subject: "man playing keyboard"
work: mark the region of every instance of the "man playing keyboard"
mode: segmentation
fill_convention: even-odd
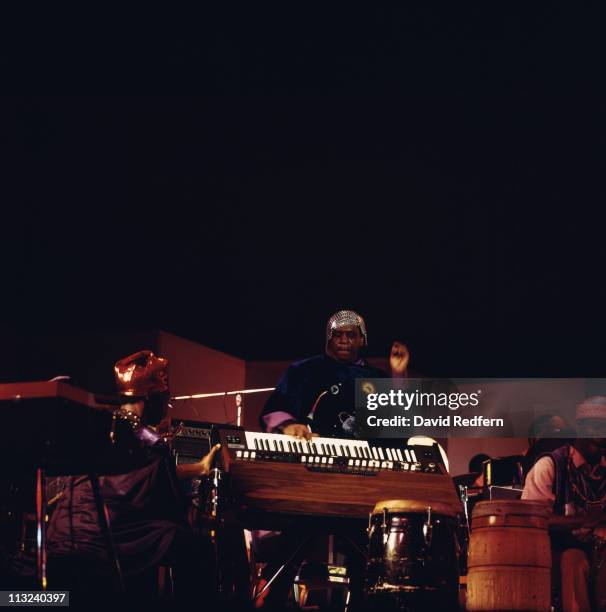
[[[351,437],[353,418],[353,392],[355,378],[383,378],[387,376],[383,370],[370,366],[361,353],[368,343],[366,326],[363,318],[356,312],[342,309],[330,317],[327,324],[325,353],[293,364],[288,368],[264,407],[261,416],[261,426],[264,431],[286,434],[309,439],[313,435],[310,431],[324,436]],[[390,358],[391,377],[405,377],[410,354],[405,344],[395,341],[391,347]],[[330,406],[325,411],[335,412],[334,418],[321,418],[324,406]],[[313,424],[310,430],[309,422]]]
[[[361,354],[368,342],[366,326],[363,318],[356,312],[342,309],[330,317],[327,323],[325,353],[293,364],[288,368],[264,407],[260,419],[261,429],[267,432],[286,434],[300,439],[302,444],[316,436],[351,438],[353,434],[354,410],[353,394],[355,378],[383,378],[387,376],[383,370],[370,366]],[[283,532],[256,532],[253,545],[258,555],[268,561],[264,571],[260,586],[264,585],[283,560],[276,550],[288,550],[302,537],[297,529]],[[293,574],[287,570],[272,586],[264,609],[283,609]],[[394,342],[391,349],[390,362],[391,375],[395,378],[405,376],[409,358],[408,348],[400,342]],[[361,585],[361,568],[357,559],[350,557],[346,563],[352,579],[353,602],[354,609]],[[351,440],[354,452],[356,442]],[[356,540],[360,534],[351,534]],[[353,449],[347,448],[345,455]]]

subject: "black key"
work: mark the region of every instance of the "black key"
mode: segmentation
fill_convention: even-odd
[[[364,446],[364,450],[363,448],[365,458],[369,459],[371,458],[369,449],[365,447]]]
[[[360,447],[356,446],[356,452],[358,457],[361,458],[363,457]]]
[[[255,449],[257,450],[260,450],[259,443],[259,439],[254,438],[256,439],[254,441],[255,445]]]
[[[264,439],[263,441],[264,443],[264,447],[266,451],[268,451],[270,450],[269,443],[267,439]]]
[[[322,442],[321,447],[323,455],[324,454],[328,454],[328,453],[324,444]]]
[[[335,456],[337,456],[337,452],[336,447],[333,443],[332,448],[332,454]]]

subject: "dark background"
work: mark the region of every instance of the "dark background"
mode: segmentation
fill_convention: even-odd
[[[57,9],[5,18],[0,59],[3,75],[1,152],[2,258],[0,325],[4,365],[10,369],[12,351],[33,352],[58,334],[163,329],[247,359],[296,359],[322,350],[325,319],[337,309],[353,307],[367,318],[372,355],[385,355],[394,336],[411,344],[414,367],[423,373],[445,376],[604,376],[604,322],[604,141],[603,10],[583,7],[402,7],[362,9],[287,4],[281,7],[212,7],[196,12],[57,14]]]

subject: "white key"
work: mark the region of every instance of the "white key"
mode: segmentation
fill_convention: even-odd
[[[403,463],[404,459],[400,449],[398,447],[396,450],[398,460]]]

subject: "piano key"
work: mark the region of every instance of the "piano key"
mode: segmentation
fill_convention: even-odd
[[[404,461],[404,459],[400,449],[396,449],[397,456],[399,461],[402,462]]]
[[[384,449],[386,450],[387,458],[390,460],[392,460],[392,456],[391,449],[389,448]]]
[[[414,449],[411,449],[410,451],[412,458],[413,462],[418,462]]]
[[[373,446],[371,450],[372,450],[372,453],[373,457],[375,460],[379,458],[378,451],[377,453],[377,448]]]
[[[378,447],[378,451],[381,461],[384,461],[385,458],[382,447]]]
[[[406,457],[406,461],[410,463],[412,460],[410,453],[408,449],[404,449],[404,452]]]

